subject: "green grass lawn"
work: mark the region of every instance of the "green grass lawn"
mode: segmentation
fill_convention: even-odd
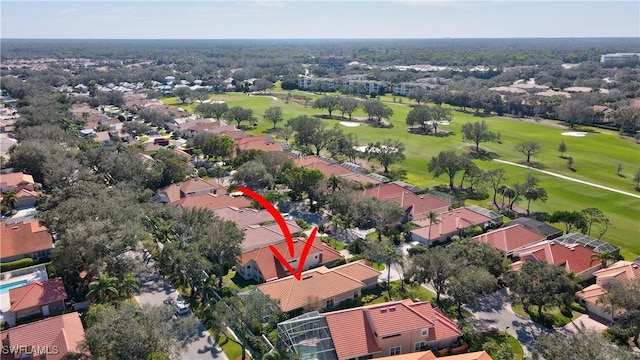
[[[362,305],[370,305],[382,303],[390,301],[409,299],[418,299],[421,301],[431,301],[435,299],[435,294],[421,286],[409,286],[406,283],[402,292],[400,280],[391,281],[391,298],[389,298],[389,292],[378,285],[375,289],[369,291],[363,292]]]
[[[223,282],[224,286],[229,287],[229,288],[238,292],[241,292],[252,289],[256,287],[256,283],[244,279],[239,275],[235,271],[231,270],[227,275],[223,277]]]
[[[492,358],[497,359],[497,354],[501,344],[508,344],[510,350],[513,355],[513,360],[522,360],[524,357],[524,350],[518,340],[505,332],[499,331],[492,331],[479,334],[479,337],[476,341],[481,344],[486,345],[484,347]]]
[[[516,162],[526,160],[523,155],[512,150],[515,144],[526,141],[538,141],[543,148],[543,152],[531,160],[541,164],[546,170],[630,192],[633,192],[633,175],[640,167],[640,149],[637,144],[620,138],[616,132],[594,128],[584,137],[561,136],[562,129],[542,124],[498,117],[476,117],[471,114],[454,111],[451,125],[438,127],[451,132],[449,136],[433,136],[407,133],[405,119],[411,108],[406,105],[416,103],[403,97],[403,104],[392,103],[392,96],[382,96],[394,113],[390,120],[393,128],[378,128],[363,124],[355,128],[341,127],[346,133],[355,133],[360,144],[391,138],[401,139],[406,147],[406,159],[400,164],[392,165],[391,170],[401,168],[407,171],[406,181],[423,188],[429,188],[449,182],[445,176],[435,179],[427,172],[427,164],[431,157],[444,150],[467,151],[474,144],[461,142],[461,128],[463,123],[485,120],[491,131],[500,133],[501,143],[481,143],[481,149],[497,154],[499,159]],[[534,172],[531,173],[540,179],[549,196],[548,202],[533,202],[530,210],[551,213],[558,210],[581,210],[587,207],[599,207],[614,224],[602,239],[621,247],[621,254],[627,259],[640,255],[640,242],[632,240],[640,238],[640,199],[631,197]],[[213,94],[210,99],[227,101],[230,106],[240,106],[252,108],[256,117],[261,120],[266,108],[277,105],[282,107],[285,121],[277,125],[282,126],[288,119],[302,115],[327,115],[326,111],[303,106],[292,101],[275,100],[268,96],[248,96],[239,93]],[[500,167],[508,171],[509,184],[524,179],[529,170],[495,162],[475,160],[483,170]],[[568,149],[564,156],[573,156],[575,172],[568,169],[556,150],[562,140]],[[263,134],[274,126],[271,122],[259,121],[258,127],[247,130],[252,134]],[[181,105],[176,98],[166,98],[162,101],[169,105],[180,106],[189,111],[193,111],[193,104]],[[291,93],[318,98],[316,94],[293,90]],[[322,119],[330,126],[339,123],[339,119]],[[467,202],[486,206],[488,200]],[[618,164],[622,165],[622,177],[616,174]],[[353,116],[365,117],[364,111],[358,110]],[[277,88],[272,93],[287,92]],[[526,207],[526,203],[522,202],[519,207]]]
[[[543,310],[541,315],[538,314],[535,307],[531,307],[532,314],[528,314],[521,303],[514,303],[512,306],[513,311],[542,325],[557,328],[564,326],[577,318],[583,314],[572,310],[572,316],[571,318],[561,313],[560,309],[556,306],[547,308]]]
[[[327,242],[327,244],[337,251],[340,251],[346,248],[344,243],[333,238],[329,237],[330,238],[323,238],[323,242]]]
[[[242,349],[241,345],[234,341],[230,340],[226,332],[220,333],[218,337],[217,342],[220,346],[225,354],[230,360],[234,360],[242,356]]]

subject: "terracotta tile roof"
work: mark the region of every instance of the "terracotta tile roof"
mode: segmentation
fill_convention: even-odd
[[[50,317],[39,321],[17,326],[4,331],[0,332],[0,338],[3,343],[12,347],[27,347],[36,346],[53,348],[54,345],[58,347],[58,354],[46,354],[44,359],[49,360],[58,360],[63,358],[68,352],[81,352],[79,346],[84,339],[84,331],[78,312],[74,312],[52,317]],[[9,359],[14,359],[13,355],[5,354],[3,351],[2,360]]]
[[[331,336],[338,359],[348,359],[375,353],[379,353],[382,349],[377,343],[376,338],[373,333],[373,330],[369,323],[366,312],[362,307],[351,310],[328,313],[325,314],[325,318],[330,329]]]
[[[521,261],[542,261],[565,268],[567,270],[579,275],[588,270],[602,266],[599,260],[592,261],[592,256],[598,253],[582,245],[576,244],[568,245],[564,245],[554,241],[547,240],[542,242],[528,246],[521,250],[517,254],[521,259]],[[522,265],[517,264],[518,267]]]
[[[389,183],[385,184],[382,184],[378,186],[364,190],[363,192],[365,196],[375,197],[381,200],[386,200],[407,191],[404,187],[394,183]]]
[[[462,336],[461,332],[452,320],[448,319],[439,309],[434,309],[429,302],[421,302],[415,303],[409,299],[326,313],[325,314],[337,355],[339,359],[353,357],[356,353],[361,355],[375,352],[373,346],[377,347],[376,338],[429,328],[434,329],[429,331],[429,336],[425,341],[429,342]],[[365,341],[367,332],[373,334],[373,342]]]
[[[287,272],[274,255],[268,245],[252,249],[243,253],[239,261],[244,266],[251,260],[255,261],[265,281],[269,281],[288,276]],[[315,254],[320,254],[319,264],[331,263],[341,257],[339,253],[316,237],[313,242],[308,256]],[[294,254],[298,254],[298,257],[290,257],[288,249],[288,243],[284,239],[272,244],[288,261],[298,259],[306,243],[306,239],[302,238],[297,238],[294,242]]]
[[[442,236],[454,233],[460,229],[466,228],[470,226],[483,224],[492,220],[488,217],[463,207],[441,213],[438,217],[439,222],[430,226],[428,219],[424,219],[413,222],[420,227],[411,231],[412,232],[428,240],[440,238]]]
[[[101,132],[97,132],[95,137],[94,138],[95,141],[101,142],[106,141],[110,141],[110,138],[109,131],[99,131]]]
[[[395,183],[388,183],[379,185],[375,187],[364,190],[363,192],[365,196],[372,196],[384,201],[392,201],[397,203],[403,208],[410,211],[409,213],[417,220],[425,216],[430,211],[443,212],[449,210],[449,204],[442,200],[434,196],[428,194],[418,195]]]
[[[31,197],[38,197],[38,195],[35,191],[31,191],[26,189],[20,189],[15,195],[16,198]]]
[[[331,163],[321,158],[314,156],[294,157],[292,156],[294,163],[298,166],[304,167],[312,169],[316,169],[322,172],[326,179],[333,175],[353,181],[355,181],[366,184],[378,185],[381,182],[367,175],[354,172],[339,164],[335,163]]]
[[[278,142],[274,142],[268,141],[266,137],[262,136],[249,136],[237,140],[237,152],[244,152],[250,150],[261,150],[267,152],[283,152],[282,146]]]
[[[380,271],[377,270],[370,266],[366,260],[359,260],[335,267],[334,266],[333,270],[338,271],[343,274],[350,277],[360,281],[364,282],[375,277],[376,278],[380,275]]]
[[[251,200],[243,196],[234,197],[226,195],[216,195],[209,193],[199,195],[188,196],[171,203],[174,206],[180,206],[184,208],[203,208],[212,210],[227,206],[231,206],[241,208],[251,207]]]
[[[219,135],[224,135],[236,140],[248,137],[249,135],[245,132],[241,130],[226,130],[221,132],[220,131]]]
[[[578,297],[595,304],[600,297],[606,293],[604,286],[606,284],[613,281],[617,281],[622,282],[636,279],[640,279],[640,266],[635,263],[627,261],[618,261],[607,268],[601,269],[594,272],[593,274],[596,278],[596,283],[576,293]]]
[[[375,359],[379,360],[434,360],[438,358],[430,351],[421,352],[409,353],[400,355],[377,358]],[[492,360],[489,354],[485,351],[479,351],[477,352],[446,356],[445,360]]]
[[[246,226],[243,230],[245,233],[245,239],[242,244],[243,250],[249,250],[279,242],[285,239],[283,234],[278,224],[274,223],[274,224],[264,226],[256,225],[252,225]],[[294,221],[285,221],[291,235],[302,231],[303,229],[298,226]]]
[[[182,192],[182,196],[187,196],[189,193],[194,192],[206,190],[210,190],[217,189],[223,187],[215,180],[207,180],[199,178],[193,178],[188,180],[181,183],[180,190]]]
[[[50,279],[29,284],[16,288],[10,289],[9,294],[11,307],[11,311],[14,312],[30,308],[41,305],[44,305],[66,299],[67,297],[62,278],[58,277],[59,278]]]
[[[475,237],[473,239],[482,243],[488,244],[496,248],[505,254],[519,248],[546,240],[546,236],[529,229],[521,225],[513,225],[510,226],[493,230]]]
[[[177,148],[170,149],[173,153],[178,155],[186,159],[186,160],[190,160],[191,159],[191,155],[185,151],[181,149]]]
[[[319,171],[327,178],[333,175],[338,177],[348,175],[354,172],[350,170],[337,164],[329,164],[325,162],[318,159],[316,162],[308,164],[302,166],[309,169],[314,169]]]
[[[29,175],[22,172],[16,172],[14,173],[0,174],[0,190],[5,191],[17,191],[18,189],[25,188],[29,190],[33,190],[34,180],[32,175]]]
[[[224,220],[233,221],[240,228],[244,228],[250,225],[257,225],[269,222],[274,222],[275,220],[267,210],[259,210],[248,208],[238,208],[227,206],[213,210],[214,213]]]
[[[32,221],[22,221],[10,224],[3,222],[0,226],[0,252],[2,258],[8,258],[20,255],[25,255],[44,250],[48,250],[53,248],[52,238],[46,227],[39,225],[38,221],[30,220]]]
[[[489,354],[485,351],[480,351],[476,352],[449,356],[446,357],[446,360],[493,360]]]
[[[342,178],[349,180],[354,181],[365,184],[377,185],[382,183],[380,181],[373,178],[364,174],[354,173],[350,173],[352,174],[343,175]]]

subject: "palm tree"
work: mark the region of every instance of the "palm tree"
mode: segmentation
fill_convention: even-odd
[[[105,273],[100,273],[98,278],[89,284],[89,291],[87,294],[87,298],[103,303],[113,299],[113,298],[118,296],[119,292],[118,289],[119,281],[116,277],[111,277]]]
[[[600,261],[602,264],[603,268],[606,268],[612,263],[616,260],[616,256],[609,251],[602,251],[591,256],[590,266],[595,262]]]
[[[17,200],[15,192],[11,191],[6,191],[2,192],[2,200],[1,202],[3,207],[7,207],[6,208],[8,212],[17,206]]]
[[[439,213],[438,213],[434,211],[429,211],[427,214],[427,218],[429,221],[429,233],[431,233],[431,226],[436,224],[440,223],[439,217]]]
[[[134,293],[138,293],[140,288],[139,287],[139,279],[134,276],[133,273],[129,272],[125,276],[120,282],[119,286],[119,294],[122,298],[127,299],[131,297]]]

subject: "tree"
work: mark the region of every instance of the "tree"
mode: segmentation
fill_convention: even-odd
[[[253,110],[245,108],[238,106],[234,106],[228,110],[227,114],[227,118],[232,121],[236,121],[239,129],[241,122],[246,121],[250,122],[256,120],[253,114]]]
[[[365,112],[368,116],[368,120],[372,120],[374,118],[378,119],[377,120],[380,124],[383,118],[390,118],[393,114],[393,110],[387,106],[381,101],[376,99],[371,99],[364,101],[362,105]]]
[[[485,172],[480,169],[475,163],[469,162],[465,168],[462,176],[460,184],[460,188],[464,188],[463,187],[465,180],[469,183],[469,191],[473,192],[474,186],[481,184],[485,181]]]
[[[558,110],[558,114],[561,119],[568,123],[569,127],[573,130],[575,123],[585,123],[588,119],[589,123],[593,117],[593,113],[592,109],[588,105],[588,104],[580,100],[569,100],[559,106]]]
[[[615,173],[619,176],[622,176],[621,173],[623,169],[622,163],[619,163],[617,167],[617,172]]]
[[[435,247],[429,248],[426,252],[414,255],[411,259],[411,264],[409,272],[411,274],[410,278],[417,283],[430,283],[433,287],[436,293],[436,301],[440,304],[440,296],[446,287],[447,280],[457,272],[457,265],[452,261],[445,247]]]
[[[119,288],[119,280],[115,277],[110,276],[105,273],[101,273],[98,278],[93,281],[89,284],[89,291],[87,294],[87,298],[91,299],[96,302],[105,303],[118,297],[119,295],[118,286]]]
[[[610,264],[617,260],[616,256],[612,253],[609,251],[602,251],[591,255],[590,266],[595,262],[599,262],[601,263],[603,268],[607,268]]]
[[[279,312],[277,305],[266,295],[257,290],[253,290],[242,297],[236,296],[228,298],[223,301],[219,301],[216,305],[216,311],[221,321],[234,330],[234,332],[238,335],[240,344],[242,348],[242,360],[246,360],[246,352],[247,342],[250,335],[250,330],[255,322],[263,323],[265,318],[273,322],[277,319]]]
[[[634,181],[636,185],[635,188],[636,190],[640,190],[640,169],[638,169],[634,175],[633,181]]]
[[[391,265],[396,262],[400,261],[403,253],[392,242],[387,239],[383,240],[370,240],[366,241],[365,252],[366,257],[374,261],[385,265],[387,269],[387,284],[390,292],[390,279]]]
[[[631,351],[622,347],[617,346],[599,332],[587,329],[575,333],[571,332],[562,332],[542,333],[538,339],[535,348],[532,353],[532,360],[551,359],[576,360],[590,359],[613,360],[637,360],[637,356]]]
[[[496,169],[491,169],[486,172],[486,178],[493,190],[493,202],[495,207],[499,209],[496,198],[499,191],[502,186],[503,186],[506,179],[506,171],[501,168]]]
[[[331,129],[327,129],[325,123],[318,120],[317,126],[315,126],[311,129],[312,133],[310,135],[309,140],[309,144],[315,148],[315,152],[316,156],[320,156],[320,152],[327,147],[344,133],[342,131],[337,124]]]
[[[3,191],[2,194],[2,198],[1,202],[2,206],[6,209],[7,212],[11,210],[16,207],[17,203],[17,198],[15,192],[11,191]]]
[[[431,226],[436,224],[440,223],[439,214],[440,216],[440,214],[434,211],[429,211],[427,214],[427,218],[429,222],[429,229],[431,229]]]
[[[560,158],[564,158],[564,154],[567,150],[567,146],[564,141],[561,141],[561,142],[558,147],[558,151],[561,153]]]
[[[202,113],[205,117],[210,118],[216,118],[219,122],[221,118],[229,109],[229,108],[226,102],[212,102],[210,103],[202,103],[196,106],[195,110],[200,113]]]
[[[613,281],[604,285],[606,292],[601,301],[604,306],[616,315],[609,331],[620,336],[628,338],[631,337],[636,346],[640,347],[639,341],[640,333],[640,279],[632,279],[624,281]]]
[[[465,169],[471,161],[467,154],[459,155],[453,150],[440,152],[436,157],[432,157],[428,165],[428,171],[433,174],[434,177],[438,177],[442,174],[446,174],[449,178],[449,186],[452,190],[454,187],[454,180],[456,173]]]
[[[620,128],[620,133],[627,133],[633,135],[635,135],[640,127],[640,110],[635,107],[628,106],[626,107],[622,107],[618,109],[611,113],[611,116],[614,121]]]
[[[268,121],[273,123],[273,128],[275,131],[276,127],[276,123],[281,122],[283,119],[283,115],[281,107],[277,106],[273,106],[265,110],[264,117],[264,119]]]
[[[561,306],[573,301],[574,290],[563,269],[555,265],[551,265],[543,261],[525,261],[522,266],[519,272],[512,271],[506,275],[506,282],[514,297],[523,304],[524,308],[528,313],[531,306],[538,306],[537,312],[541,315],[543,306]]]
[[[431,116],[432,122],[431,124],[434,130],[434,133],[437,134],[437,129],[438,125],[442,122],[449,122],[449,123],[453,120],[452,113],[450,109],[444,108],[439,105],[430,108],[431,112]]]
[[[222,280],[232,266],[236,264],[237,260],[242,254],[241,244],[244,239],[244,232],[238,228],[235,222],[221,219],[214,215],[207,223],[207,231],[205,236],[201,238],[198,244],[202,252],[213,265],[213,271],[217,278],[218,289],[222,289]]]
[[[463,135],[463,139],[474,142],[476,145],[476,152],[480,153],[479,144],[483,142],[494,141],[496,138],[496,134],[490,131],[486,123],[483,119],[482,121],[477,121],[473,123],[467,123],[463,124],[462,129]]]
[[[490,293],[497,288],[497,279],[484,268],[472,266],[467,266],[459,270],[455,275],[451,276],[445,284],[445,293],[452,298],[457,307],[458,314],[462,317],[462,305],[471,303],[476,299],[478,294],[485,293]]]
[[[410,126],[419,125],[422,129],[423,132],[426,132],[427,126],[431,120],[431,112],[429,106],[415,106],[408,114],[406,120],[406,124]]]
[[[531,141],[530,141],[518,144],[513,148],[517,151],[523,154],[527,157],[526,161],[528,165],[530,162],[530,157],[533,156],[538,155],[542,150],[541,146],[537,142]]]
[[[290,190],[289,194],[293,200],[300,200],[305,192],[310,195],[312,188],[325,176],[319,170],[296,166],[286,170],[282,173],[283,183],[288,186]]]
[[[349,117],[349,121],[350,119],[351,121],[353,112],[359,108],[360,104],[359,100],[356,99],[351,97],[345,96],[344,97],[340,97],[338,105],[338,110],[340,110],[342,114],[341,118],[342,117],[344,117],[345,112]]]
[[[118,285],[118,293],[122,299],[130,299],[132,295],[138,293],[140,289],[139,286],[140,281],[135,276],[132,272],[125,273],[124,279],[119,280]]]
[[[584,215],[580,212],[572,211],[557,211],[552,214],[550,218],[550,222],[555,223],[561,222],[565,224],[566,233],[570,233],[574,227],[582,232],[586,232],[588,227],[587,222]]]
[[[293,135],[294,131],[294,129],[290,126],[286,125],[279,129],[278,128],[279,132],[280,136],[281,136],[288,142],[290,137]]]
[[[357,157],[359,157],[362,153],[355,148],[358,146],[356,135],[352,133],[345,134],[341,131],[336,133],[336,137],[328,144],[327,149],[331,154],[332,158],[336,158],[340,156],[345,157],[351,162],[355,162]]]
[[[341,97],[337,96],[328,96],[326,95],[314,101],[313,108],[317,108],[324,109],[328,111],[330,117],[332,116],[332,112],[338,109],[340,105]]]
[[[572,156],[569,156],[567,159],[567,167],[571,170],[575,169],[573,168],[574,160]]]
[[[527,174],[525,181],[522,188],[522,194],[527,200],[527,214],[530,215],[530,205],[531,201],[539,201],[546,202],[548,196],[546,190],[538,185],[539,181],[540,180],[530,174]]]
[[[235,147],[235,142],[230,137],[222,135],[214,135],[206,141],[202,147],[202,151],[204,155],[208,157],[219,158],[231,158]]]
[[[188,98],[189,100],[193,95],[193,93],[189,87],[184,86],[182,87],[178,87],[173,90],[173,95],[178,97],[181,101],[184,104]]]
[[[253,85],[256,91],[260,92],[265,91],[270,89],[274,86],[273,82],[265,79],[259,79],[255,81]]]
[[[581,212],[587,224],[587,235],[590,236],[591,234],[592,226],[595,224],[599,224],[608,221],[603,212],[599,209],[594,207],[582,209]]]
[[[241,165],[236,171],[232,178],[233,183],[238,184],[243,184],[247,187],[252,189],[271,188],[274,183],[274,178],[268,171],[264,164],[256,160],[252,160]]]
[[[413,99],[420,105],[421,102],[429,100],[428,99],[428,93],[426,89],[422,87],[418,86],[414,86],[407,94],[407,98],[412,99]]]
[[[380,142],[374,143],[370,143],[367,147],[365,151],[368,157],[377,161],[384,167],[384,173],[388,173],[388,167],[393,164],[401,161],[406,158],[404,154],[405,144],[396,139],[389,138]]]

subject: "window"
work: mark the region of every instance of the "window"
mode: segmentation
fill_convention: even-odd
[[[424,341],[420,341],[422,342],[416,342],[414,348],[414,352],[421,351],[423,350],[421,349],[426,349],[426,342]]]
[[[401,346],[394,346],[396,347],[391,347],[389,350],[389,356],[401,355]]]
[[[326,301],[326,308],[332,308],[334,305],[334,299],[330,299]]]
[[[353,298],[356,299],[359,297],[359,292],[357,291],[355,291],[353,295]]]
[[[427,328],[425,328],[421,330],[421,337],[427,337],[428,335],[428,331],[429,329]]]

